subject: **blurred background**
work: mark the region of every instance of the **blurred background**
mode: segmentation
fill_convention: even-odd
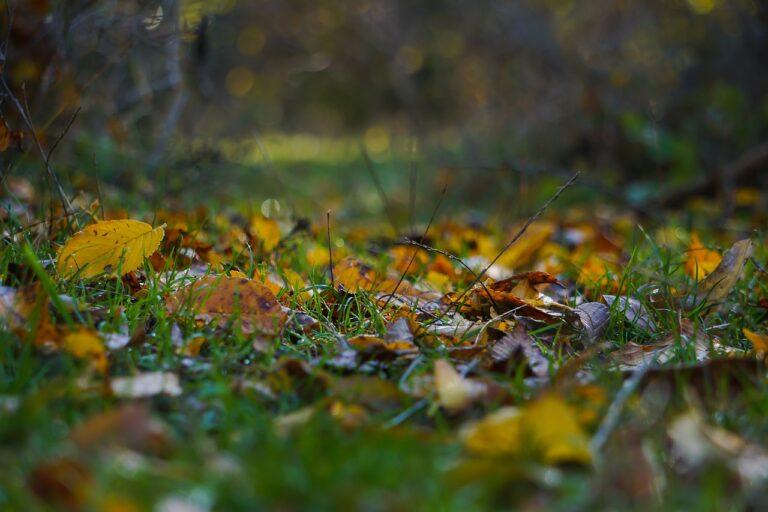
[[[558,184],[579,169],[583,192],[646,211],[658,205],[677,207],[695,195],[718,195],[741,185],[765,186],[768,127],[768,3],[758,0],[472,0],[60,0],[5,0],[2,6],[4,91],[1,104],[4,177],[24,175],[41,183],[46,177],[36,148],[9,94],[27,106],[41,145],[47,149],[67,130],[52,159],[70,194],[100,186],[120,188],[156,204],[217,199],[221,201],[277,199],[306,214],[337,206],[353,213],[381,213],[383,190],[395,211],[413,201],[430,205],[446,184],[451,202],[477,209],[527,209],[542,184]]]

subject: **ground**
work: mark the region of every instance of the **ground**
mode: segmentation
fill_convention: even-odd
[[[122,192],[80,193],[68,213],[54,198],[50,212],[37,207],[40,197],[22,177],[7,180],[9,203],[3,222],[0,376],[0,506],[4,510],[405,510],[754,509],[766,499],[768,411],[764,366],[766,303],[764,215],[760,190],[741,189],[733,217],[723,222],[714,199],[704,199],[684,211],[650,217],[626,205],[584,201],[585,190],[567,186],[550,206],[556,187],[546,186],[523,206],[496,205],[470,215],[442,202],[439,191],[418,199],[422,215],[409,217],[407,199],[391,207],[377,195],[304,218],[288,211],[275,183],[271,200],[165,208],[121,197]],[[371,215],[370,202],[385,207]]]

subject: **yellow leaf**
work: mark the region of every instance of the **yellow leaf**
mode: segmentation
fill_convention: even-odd
[[[461,430],[460,437],[466,450],[475,455],[490,457],[505,457],[516,456],[527,453],[536,457],[548,464],[573,463],[588,463],[592,460],[588,440],[580,424],[575,410],[563,401],[560,396],[550,393],[544,395],[521,408],[504,407],[480,420],[469,424]]]
[[[744,328],[743,332],[745,336],[751,343],[755,351],[764,353],[768,352],[768,335],[756,333]]]
[[[531,261],[536,252],[544,246],[549,240],[555,230],[554,224],[544,221],[538,221],[531,224],[526,231],[498,260],[498,264],[511,268],[517,268],[525,265]],[[491,257],[495,257],[494,253]]]
[[[105,373],[107,369],[107,359],[105,349],[102,341],[98,335],[92,330],[84,328],[68,333],[63,338],[62,347],[76,357],[82,359],[90,359],[95,367],[101,372]]]
[[[719,302],[726,298],[742,275],[743,270],[746,263],[753,251],[753,244],[750,239],[745,239],[734,243],[732,247],[725,252],[719,265],[698,284],[698,299],[705,299],[709,302]]]
[[[515,407],[504,407],[490,414],[481,420],[468,425],[460,430],[460,437],[466,450],[474,455],[493,457],[513,456],[519,454],[521,447],[521,410]]]
[[[110,220],[97,222],[88,226],[71,237],[59,252],[57,269],[63,276],[71,276],[77,273],[84,278],[94,277],[103,273],[114,273],[119,272],[123,275],[139,268],[144,260],[156,251],[164,235],[163,227],[152,228],[149,224],[134,220]]]
[[[324,247],[318,244],[312,244],[306,251],[306,259],[310,267],[323,267],[329,265],[329,252],[327,247]]]
[[[551,393],[544,395],[525,407],[522,422],[524,438],[530,441],[540,454],[544,462],[551,464],[556,464],[570,462],[587,464],[592,460],[587,437],[578,421],[576,411],[559,396]]]
[[[688,255],[685,264],[685,270],[688,275],[694,278],[698,281],[701,280],[717,268],[722,258],[718,252],[710,250],[703,246],[696,232],[691,234],[691,241],[688,250]]]
[[[263,245],[264,250],[268,252],[273,250],[278,244],[281,238],[279,224],[274,219],[270,219],[260,215],[257,215],[252,218],[250,226],[250,231],[252,236],[260,241]]]
[[[434,367],[434,381],[439,403],[447,410],[451,412],[461,411],[467,407],[477,398],[482,394],[485,388],[482,384],[465,378],[459,374],[451,364],[446,360],[441,359],[436,361]]]
[[[348,293],[355,293],[362,290],[371,291],[375,284],[376,275],[372,268],[353,258],[345,258],[335,264],[333,269],[336,283],[336,286],[342,286]]]

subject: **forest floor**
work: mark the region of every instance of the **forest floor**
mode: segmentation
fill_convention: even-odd
[[[297,218],[275,199],[253,205],[122,209],[114,198],[105,206],[96,194],[80,194],[72,205],[40,209],[40,195],[23,177],[6,179],[0,262],[0,510],[206,511],[211,510],[583,510],[608,509],[755,510],[768,499],[768,399],[763,359],[768,348],[768,292],[764,192],[739,189],[733,217],[723,221],[714,202],[703,200],[685,211],[648,220],[627,209],[564,200],[574,189],[567,182],[531,206],[502,205],[481,217],[445,212],[447,200],[436,194],[422,222],[383,213],[378,219],[320,213],[310,220]]]

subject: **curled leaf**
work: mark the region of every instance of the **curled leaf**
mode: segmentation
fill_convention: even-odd
[[[753,245],[751,239],[745,239],[735,243],[723,256],[722,260],[715,270],[711,273],[698,284],[697,298],[701,300],[706,300],[713,303],[721,301],[726,298],[735,285],[741,275],[746,262],[751,255],[753,250]]]

